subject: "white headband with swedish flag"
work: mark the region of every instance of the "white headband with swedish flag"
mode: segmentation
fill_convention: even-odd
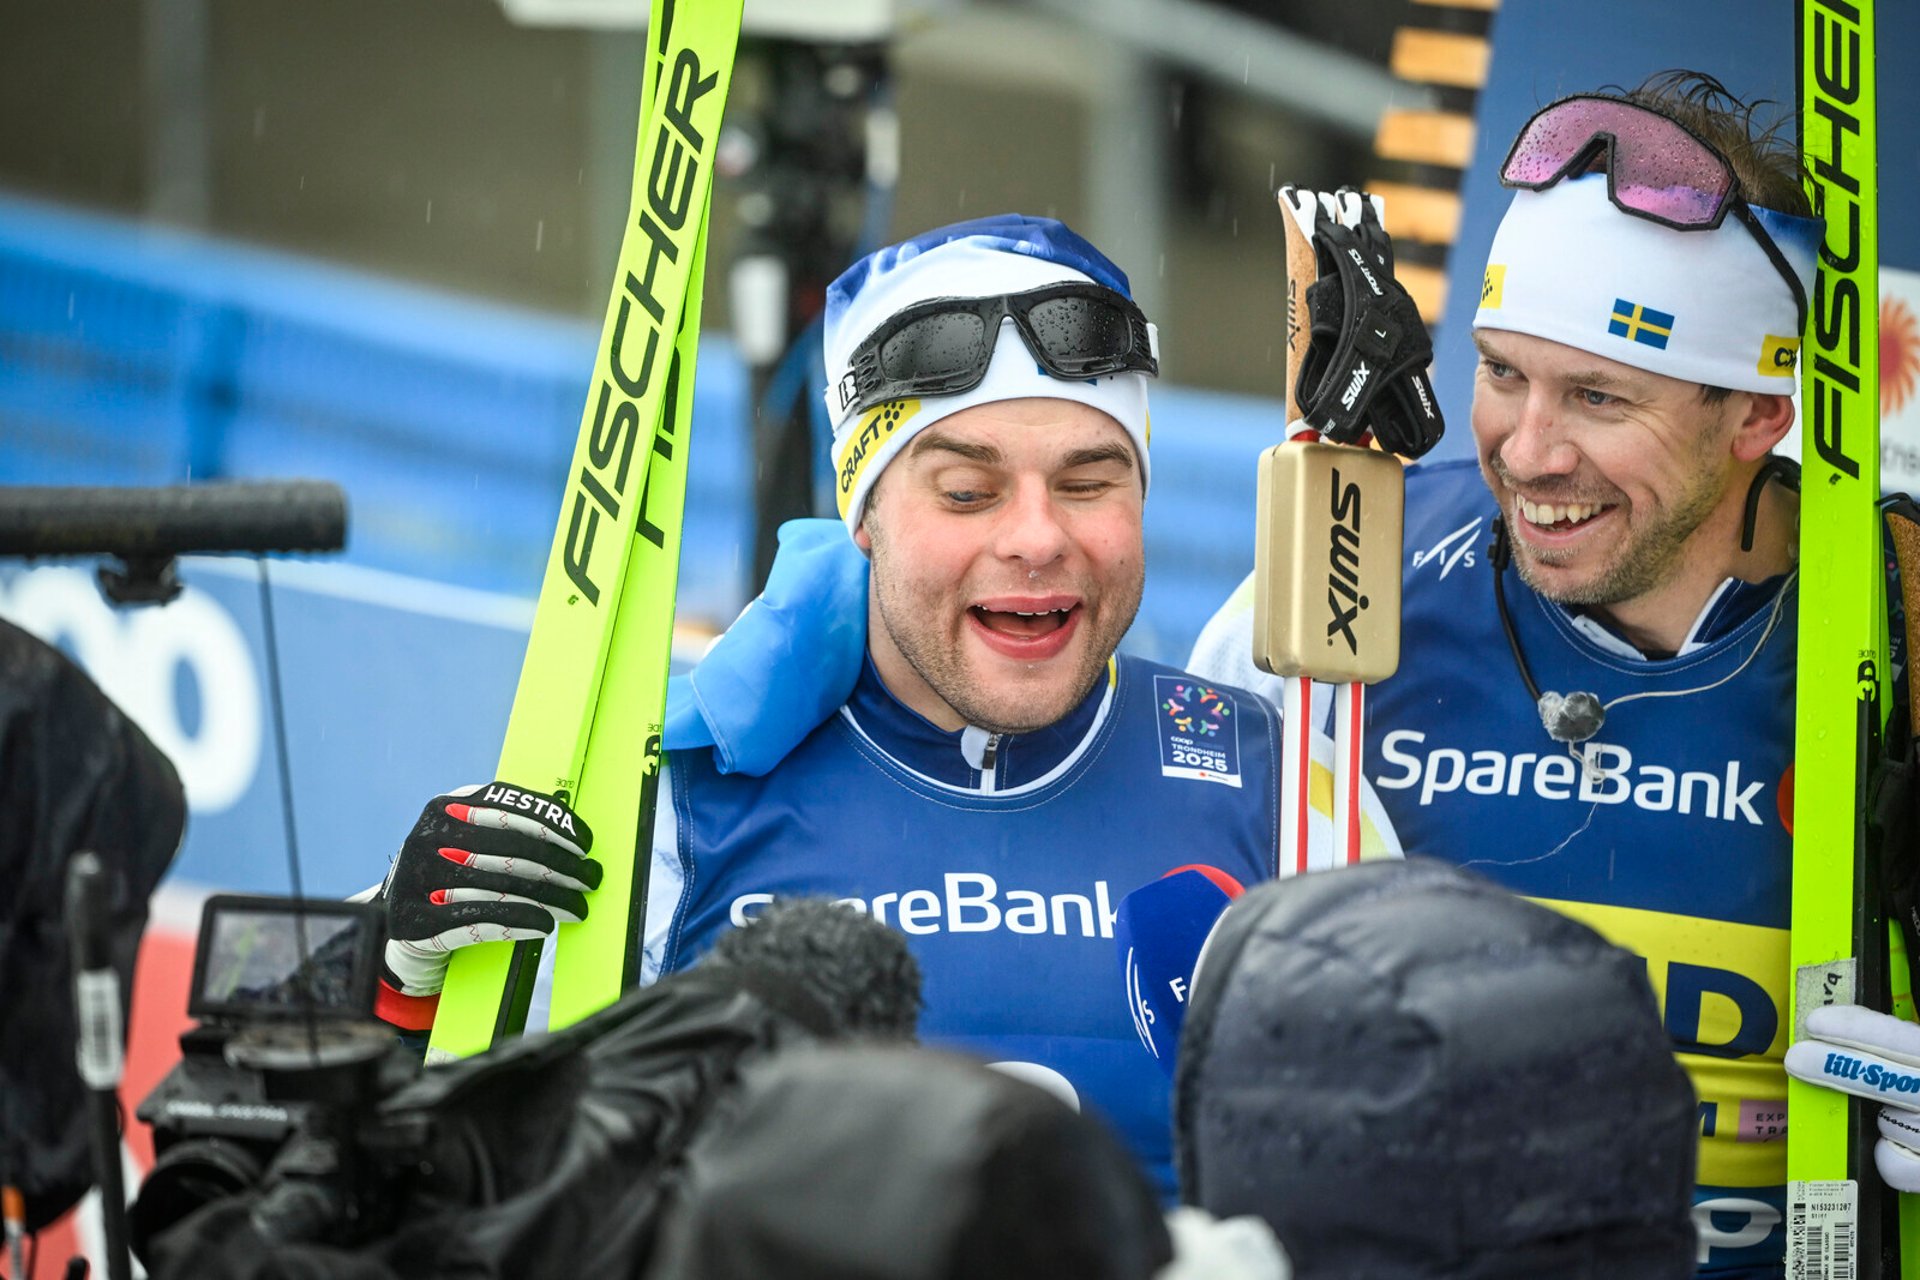
[[[1798,310],[1791,292],[1748,227],[1731,215],[1712,231],[1674,229],[1621,211],[1609,201],[1604,174],[1568,180],[1542,191],[1518,190],[1497,231],[1487,263],[1473,328],[1510,331],[1545,338],[1634,367],[1688,381],[1749,392],[1792,394],[1800,341]],[[1755,209],[1811,297],[1820,223],[1815,220]]]

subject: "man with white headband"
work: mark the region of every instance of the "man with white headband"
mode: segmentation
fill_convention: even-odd
[[[1519,133],[1501,172],[1513,194],[1486,263],[1473,336],[1479,355],[1471,417],[1478,461],[1415,466],[1407,472],[1402,665],[1369,693],[1365,769],[1405,850],[1451,860],[1578,918],[1645,957],[1675,1048],[1701,1099],[1696,1208],[1699,1274],[1718,1278],[1780,1276],[1784,1243],[1787,999],[1797,500],[1770,454],[1793,423],[1796,363],[1820,233],[1800,186],[1798,153],[1750,130],[1751,113],[1708,77],[1668,73],[1627,94],[1574,96],[1543,108]],[[1191,659],[1194,669],[1278,697],[1279,681],[1251,667],[1250,582],[1208,624]]]
[[[1142,508],[1149,477],[1147,380],[1157,373],[1156,338],[1116,265],[1058,221],[1006,215],[945,227],[868,256],[830,286],[823,333],[841,527],[790,526],[773,579],[668,715],[668,778],[656,825],[644,947],[648,975],[679,970],[778,897],[823,896],[848,901],[907,934],[925,979],[922,1036],[981,1055],[1112,1120],[1166,1191],[1171,1189],[1168,1080],[1145,1054],[1114,980],[1113,908],[1132,887],[1196,859],[1242,884],[1272,876],[1276,845],[1277,721],[1262,700],[1114,651],[1135,615],[1143,588]],[[450,948],[479,937],[528,936],[583,913],[597,874],[566,841],[483,831],[480,800],[448,796],[431,803],[390,877],[389,1013],[432,999]],[[745,761],[729,750],[728,715],[777,716],[784,684],[835,682],[829,655],[785,651],[782,616],[794,575],[815,624],[866,637],[824,723],[811,705],[792,749]],[[436,897],[470,867],[448,849],[513,857],[510,899],[466,903],[467,920]],[[848,543],[870,558],[848,582]]]

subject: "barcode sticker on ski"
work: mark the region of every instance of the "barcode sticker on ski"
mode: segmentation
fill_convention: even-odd
[[[1855,1181],[1795,1181],[1788,1183],[1787,1248],[1786,1276],[1791,1280],[1855,1280],[1858,1185]]]

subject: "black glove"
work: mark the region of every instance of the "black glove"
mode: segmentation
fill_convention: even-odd
[[[587,825],[563,803],[545,795],[498,782],[461,788],[430,800],[403,845],[379,894],[388,907],[389,940],[384,954],[387,984],[409,996],[432,995],[442,989],[450,951],[473,943],[542,937],[552,932],[556,921],[577,922],[587,915],[586,893],[601,884],[602,868],[587,855],[593,840]]]
[[[1384,449],[1409,458],[1425,455],[1439,440],[1445,427],[1425,371],[1432,358],[1432,343],[1414,302],[1395,278],[1392,244],[1366,195],[1343,189],[1335,197],[1345,209],[1358,202],[1358,225],[1349,226],[1329,215],[1324,200],[1317,205],[1313,239],[1320,277],[1305,290],[1311,338],[1294,390],[1307,424],[1336,443],[1354,443],[1369,429]]]

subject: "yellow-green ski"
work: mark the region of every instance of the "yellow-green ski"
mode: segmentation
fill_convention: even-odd
[[[653,793],[637,766],[662,717],[684,479],[686,404],[690,397],[713,163],[740,27],[742,0],[653,0],[649,30],[649,63],[637,141],[630,210],[592,379],[496,777],[567,796],[597,835],[593,852],[607,870],[588,922],[565,939],[589,955],[605,957],[611,936],[629,933],[633,864],[646,858],[639,798]],[[453,954],[428,1050],[429,1062],[479,1052],[522,1028],[540,949],[538,943],[495,943],[465,948]],[[572,1016],[615,998],[630,965],[608,971],[593,993],[564,993]],[[588,766],[590,749],[632,739],[630,781],[613,786],[614,764]],[[616,680],[618,705],[602,702],[608,676]],[[583,962],[578,954],[561,972],[578,981]],[[637,664],[655,661],[658,671],[642,673]],[[596,737],[596,715],[609,721]],[[659,434],[669,422],[677,437]]]
[[[596,800],[590,821],[598,851],[605,841],[633,856],[603,861],[605,873],[585,922],[560,926],[548,1025],[568,1025],[609,1004],[638,980],[640,935],[643,928],[652,816],[655,810],[685,492],[692,394],[701,308],[700,295],[690,292],[668,379],[668,400],[654,441],[639,502],[640,522],[626,570],[626,581],[581,776],[581,794]],[[707,238],[703,230],[695,249],[694,279],[703,274]]]
[[[1887,655],[1884,566],[1879,516],[1878,263],[1873,0],[1803,0],[1800,30],[1802,135],[1814,205],[1827,221],[1802,368],[1802,477],[1792,885],[1790,1016],[1797,1040],[1802,1010],[1829,1002],[1876,1002],[1887,972],[1885,927],[1866,837],[1865,803],[1869,750],[1884,722]],[[1878,1175],[1872,1168],[1872,1110],[1840,1094],[1789,1080],[1787,1275],[1809,1279],[1882,1275]],[[1841,1217],[1820,1223],[1820,1203],[1857,1205],[1854,1248],[1844,1260],[1834,1255],[1834,1238],[1845,1230]]]

